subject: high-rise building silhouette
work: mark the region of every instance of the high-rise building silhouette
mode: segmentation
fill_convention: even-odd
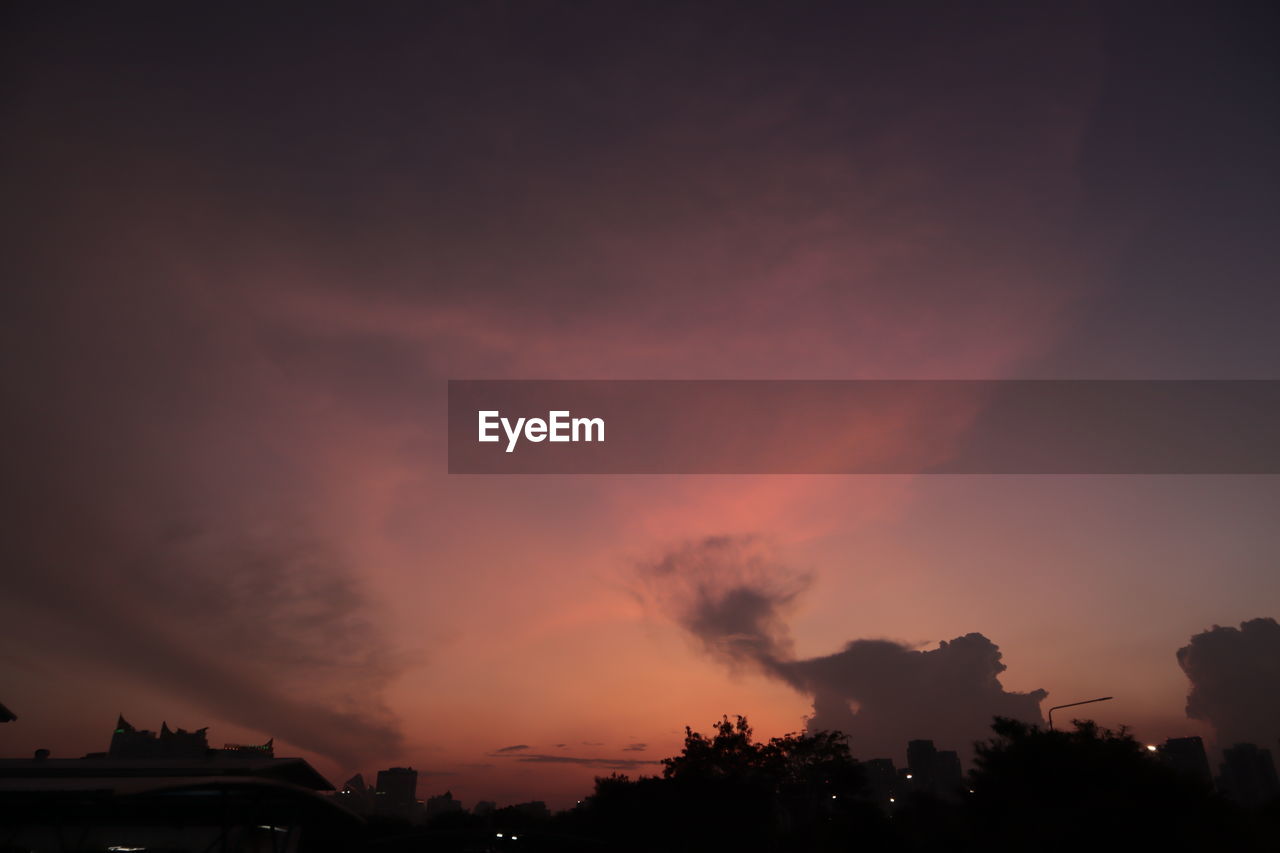
[[[959,792],[964,785],[964,780],[961,762],[957,751],[951,750],[942,750],[937,752],[934,769],[936,792],[948,796]]]
[[[932,740],[922,739],[909,741],[907,750],[909,790],[946,797],[953,797],[958,795],[963,784],[963,777],[961,763],[957,752],[952,750],[939,751]]]
[[[450,790],[443,794],[431,797],[426,800],[425,807],[425,818],[429,821],[444,815],[463,812],[463,808],[460,801],[454,798]]]
[[[375,794],[376,809],[379,813],[410,819],[416,815],[417,807],[416,793],[418,777],[418,772],[410,767],[394,767],[377,772]]]
[[[1202,739],[1196,736],[1177,738],[1168,738],[1158,751],[1162,762],[1186,778],[1192,779],[1208,787],[1212,787],[1212,773]]]
[[[875,802],[883,807],[896,797],[899,785],[899,774],[892,760],[888,758],[874,758],[861,763],[865,770],[870,795]]]
[[[908,769],[912,777],[913,787],[920,789],[932,789],[934,785],[934,771],[937,755],[937,751],[933,740],[920,739],[909,741],[907,749],[907,761]]]
[[[1259,805],[1280,797],[1280,783],[1277,779],[1276,769],[1270,751],[1249,743],[1240,743],[1224,751],[1218,787],[1225,795],[1244,805]]]

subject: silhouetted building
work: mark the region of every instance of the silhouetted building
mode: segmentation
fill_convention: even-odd
[[[497,807],[496,803],[492,801],[478,801],[471,812],[477,816],[485,816],[491,814],[496,811]]]
[[[180,728],[175,731],[163,723],[159,734],[146,730],[137,730],[120,715],[112,737],[107,758],[201,758],[209,751],[205,727],[190,733]]]
[[[198,850],[229,849],[306,850],[314,843],[331,843],[340,849],[345,835],[361,822],[358,817],[317,792],[333,790],[329,782],[303,759],[195,748],[205,741],[204,729],[193,733],[162,728],[160,735],[139,732],[126,724],[118,725],[112,752],[72,759],[33,758],[0,760],[0,834],[6,849],[39,850],[67,849],[67,839],[75,839],[76,850]]]
[[[427,798],[425,805],[425,818],[429,821],[448,814],[461,813],[463,809],[461,802],[453,798],[451,791],[446,791],[444,794]]]
[[[1224,750],[1218,785],[1221,792],[1242,805],[1257,805],[1268,802],[1280,796],[1280,785],[1270,751],[1249,743],[1243,743]]]
[[[909,781],[908,790],[946,797],[958,796],[963,784],[963,775],[958,753],[950,750],[939,751],[932,740],[922,739],[908,742],[908,770],[905,779]]]
[[[418,815],[416,792],[418,772],[410,767],[393,767],[378,772],[376,779],[375,796],[375,810],[379,814],[411,820]]]
[[[872,800],[883,807],[896,797],[899,784],[899,774],[892,760],[887,758],[875,758],[862,763],[866,776],[869,794]]]
[[[908,766],[912,773],[918,777],[931,773],[934,759],[936,755],[936,749],[933,741],[926,739],[910,740],[907,749],[907,760]]]
[[[1211,770],[1202,739],[1196,736],[1177,738],[1168,738],[1158,751],[1162,762],[1186,778],[1193,779],[1207,787],[1212,787],[1213,783]]]
[[[364,815],[372,814],[375,807],[375,795],[373,789],[367,786],[361,773],[357,773],[343,784],[339,791],[334,795],[342,805],[357,814]]]
[[[959,793],[964,785],[964,780],[961,762],[958,753],[953,750],[942,750],[937,752],[934,769],[937,788],[938,793],[948,795]]]
[[[16,715],[0,702],[0,722],[9,722],[17,719]]]
[[[159,733],[137,729],[120,715],[113,733],[108,752],[104,757],[118,759],[180,758],[193,759],[215,754],[253,758],[274,758],[274,743],[272,738],[262,745],[246,745],[228,744],[221,750],[210,748],[207,738],[207,727],[191,731],[180,728],[172,730],[164,722]],[[97,758],[103,754],[93,754]]]
[[[550,810],[544,801],[530,801],[509,806],[513,811],[525,817],[542,820],[541,819],[550,819]]]
[[[224,753],[244,755],[251,757],[274,757],[274,738],[270,738],[266,743],[258,745],[225,744],[222,749]]]

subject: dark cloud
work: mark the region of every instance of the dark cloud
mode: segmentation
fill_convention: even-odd
[[[1280,733],[1280,626],[1274,618],[1257,618],[1240,623],[1240,628],[1215,626],[1191,637],[1190,642],[1177,651],[1177,660],[1192,685],[1187,698],[1186,713],[1189,718],[1204,721],[1212,725],[1222,747],[1243,741],[1272,747]]]
[[[369,605],[342,562],[325,546],[285,532],[236,539],[202,534],[123,544],[116,553],[84,554],[85,540],[68,543],[81,560],[56,563],[35,559],[15,574],[9,596],[0,608],[7,625],[24,636],[20,646],[55,656],[75,668],[92,667],[103,677],[159,686],[205,710],[208,714],[351,765],[370,758],[394,755],[402,742],[397,723],[381,699],[381,691],[400,670],[401,663],[387,647],[369,613]]]
[[[901,196],[930,179],[993,192],[992,170],[1044,181],[1035,166],[1050,155],[1041,140],[1081,98],[1077,74],[1093,57],[1077,45],[1090,16],[1059,9],[1025,19],[933,12],[953,39],[921,40],[917,16],[887,6],[877,10],[833,5],[804,13],[712,3],[662,15],[645,8],[436,6],[350,16],[315,12],[306,41],[297,43],[293,18],[257,13],[244,25],[226,9],[208,15],[85,11],[73,24],[46,22],[10,45],[29,72],[18,106],[35,109],[45,97],[98,134],[61,135],[38,162],[66,152],[122,156],[98,139],[119,140],[118,148],[190,157],[232,186],[243,213],[290,224],[270,232],[307,235],[322,267],[337,267],[344,285],[361,291],[421,289],[417,276],[384,272],[388,257],[427,256],[441,272],[431,284],[451,297],[474,288],[462,271],[486,253],[485,292],[525,308],[589,310],[606,297],[593,293],[597,267],[563,267],[540,288],[523,287],[530,273],[575,244],[580,263],[593,260],[585,233],[601,225],[652,231],[660,221],[689,226],[710,212],[736,213],[725,227],[762,208],[778,181],[796,190],[777,217],[805,219],[811,211],[853,206],[845,194],[878,178],[873,170],[835,170],[831,164],[858,152],[879,167],[887,155],[873,130],[897,135],[963,109],[974,114],[969,135],[923,134],[911,140],[924,175],[896,181]],[[1005,44],[1030,39],[1038,46],[1016,77],[982,73]],[[102,104],[128,101],[135,110],[170,116],[163,130]],[[47,122],[23,122],[15,144],[36,148]],[[442,126],[434,116],[464,111],[468,119]],[[365,156],[362,138],[379,139],[379,157]],[[293,105],[285,115],[274,107],[283,97]],[[229,49],[239,58],[234,67],[222,61]],[[546,55],[573,57],[552,67]],[[629,271],[604,269],[610,281]],[[687,152],[717,152],[709,161]],[[504,245],[500,258],[483,247]],[[299,74],[315,87],[298,87]]]
[[[998,678],[1005,669],[998,647],[981,634],[971,633],[924,651],[886,639],[855,639],[838,653],[806,659],[795,658],[785,615],[808,580],[772,559],[763,543],[755,537],[714,537],[676,548],[659,560],[642,568],[644,595],[661,606],[710,651],[732,666],[751,665],[813,697],[813,714],[807,723],[810,730],[839,730],[849,735],[853,750],[864,757],[899,754],[909,739],[931,738],[944,747],[967,750],[973,742],[988,737],[993,715],[1041,722],[1040,702],[1048,695],[1041,689],[1027,694],[1005,691]]]
[[[624,752],[642,752],[647,750],[647,743],[632,743],[623,749]]]
[[[773,664],[793,657],[793,647],[784,615],[797,597],[808,585],[810,578],[790,571],[773,561],[765,544],[754,537],[719,536],[684,544],[643,569],[648,582],[645,592],[672,615],[713,653],[731,664]]]
[[[495,750],[495,754],[509,753],[527,750],[531,748],[529,745],[523,744],[514,745],[508,746]]]
[[[751,333],[726,345],[706,337],[703,312],[740,311],[723,328],[756,329],[759,305],[785,329],[803,327],[804,364],[814,338],[872,347],[846,324],[891,279],[890,318],[918,319],[923,294],[939,316],[988,302],[952,279],[997,247],[1037,245],[1058,189],[1037,183],[1032,216],[1008,189],[1065,173],[1075,188],[1074,159],[1062,159],[1063,126],[1081,107],[1072,36],[1034,50],[1035,71],[995,75],[982,71],[989,50],[1039,33],[1039,21],[983,21],[949,12],[942,28],[964,36],[923,44],[914,12],[831,9],[817,18],[765,8],[723,27],[727,7],[715,3],[674,17],[640,9],[432,7],[318,17],[300,41],[291,14],[96,9],[24,12],[4,36],[23,85],[6,94],[13,132],[0,139],[8,169],[5,331],[4,508],[13,533],[0,546],[7,582],[0,613],[27,660],[58,660],[90,695],[94,680],[139,683],[226,719],[335,757],[393,754],[400,734],[382,698],[401,660],[381,631],[354,559],[362,529],[340,498],[349,471],[364,470],[363,447],[384,444],[342,418],[429,432],[429,377],[529,371],[528,352],[548,350],[559,369],[578,361],[540,338],[534,319],[604,331],[605,372],[626,364],[633,338],[645,353],[669,352],[668,368],[718,372],[701,343],[739,371],[782,369]],[[742,662],[791,653],[770,619],[778,591],[745,586],[725,601],[708,590],[699,628]],[[793,298],[789,269],[805,269],[817,259],[812,306]],[[849,275],[882,245],[905,246],[872,274]],[[930,129],[952,126],[957,110],[976,116],[965,140]],[[715,286],[693,295],[684,272],[709,268]],[[1079,14],[1055,12],[1050,33],[1078,33]],[[997,220],[969,215],[974,205],[1011,211]],[[932,264],[946,271],[947,288],[931,288]],[[932,240],[945,217],[966,227]],[[1018,292],[1047,277],[1019,275]]]
[[[970,633],[928,650],[916,650],[889,640],[854,640],[837,654],[783,663],[772,670],[779,678],[814,696],[814,712],[808,723],[811,730],[839,730],[850,734],[859,753],[897,754],[910,739],[929,738],[944,746],[963,750],[989,735],[992,717],[998,715],[1036,722],[1041,720],[1040,704],[1047,694],[1044,690],[1021,693],[1005,691],[997,676],[1006,669],[997,646],[980,633]]]
[[[6,422],[2,437],[13,452],[0,493],[15,532],[0,544],[0,558],[9,569],[0,614],[14,640],[9,649],[33,660],[56,660],[61,676],[92,696],[103,686],[141,685],[148,701],[173,697],[210,716],[191,725],[228,721],[348,765],[397,754],[402,736],[382,694],[406,662],[383,632],[354,560],[333,534],[315,467],[300,453],[308,423],[282,403],[284,394],[254,366],[262,363],[234,312],[197,307],[199,289],[163,288],[151,283],[97,302],[89,286],[64,295],[83,309],[64,313],[54,301],[30,304],[32,329],[13,338],[19,361],[43,364],[44,375],[7,363],[0,372],[21,415]],[[103,261],[102,281],[128,280],[128,272]],[[146,718],[147,707],[98,709],[108,720],[121,711]],[[101,247],[89,240],[88,257]]]

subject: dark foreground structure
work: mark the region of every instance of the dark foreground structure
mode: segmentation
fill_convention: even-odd
[[[118,725],[112,751],[74,759],[53,759],[40,752],[33,759],[0,759],[0,853],[23,851],[108,851],[120,853],[195,851],[298,853],[347,850],[359,844],[362,820],[322,794],[333,786],[302,758],[276,758],[264,748],[208,749],[203,732],[164,731],[168,738],[127,729],[129,748],[120,749],[122,726]],[[122,751],[129,756],[147,752],[147,757],[118,757]]]
[[[260,851],[364,851],[368,853],[481,853],[485,851],[615,851],[619,853],[814,853],[864,851],[1070,851],[1124,849],[1162,851],[1272,851],[1280,849],[1280,805],[1268,750],[1234,747],[1223,770],[1235,787],[1215,790],[1202,744],[1195,738],[1170,740],[1164,747],[1140,744],[1130,735],[1076,720],[1072,730],[1047,730],[1015,720],[996,718],[993,738],[976,746],[975,768],[962,777],[951,754],[922,739],[910,743],[907,767],[897,771],[887,759],[858,762],[838,732],[803,733],[757,742],[745,718],[720,720],[707,736],[688,729],[682,754],[664,760],[660,777],[598,777],[593,794],[569,811],[551,815],[545,807],[478,808],[468,813],[450,797],[431,798],[429,809],[416,799],[412,768],[386,770],[377,790],[400,790],[405,808],[373,806],[362,819],[348,810],[325,779],[301,759],[278,758],[265,746],[207,749],[202,731],[139,732],[121,724],[110,752],[73,760],[31,759],[0,761],[0,853],[81,853],[150,853]]]
[[[419,826],[372,820],[363,830],[368,851],[615,851],[619,853],[851,853],[855,851],[956,852],[1134,850],[1171,851],[1272,851],[1280,849],[1280,801],[1245,803],[1214,791],[1200,742],[1174,741],[1165,748],[1138,743],[1126,730],[1112,731],[1081,720],[1070,730],[1046,730],[1032,724],[996,718],[991,739],[976,745],[976,767],[962,777],[951,755],[922,739],[909,744],[908,767],[897,772],[888,760],[854,761],[843,738],[831,732],[795,734],[758,743],[744,717],[734,721],[725,718],[707,735],[687,730],[684,752],[663,762],[662,776],[634,778],[616,775],[597,779],[594,793],[570,811],[539,819],[512,809],[442,815]]]

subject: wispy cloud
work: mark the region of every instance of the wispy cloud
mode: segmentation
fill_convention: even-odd
[[[632,769],[659,763],[653,759],[640,759],[609,757],[589,757],[537,754],[523,754],[515,757],[518,762],[526,763],[568,764],[591,767],[600,767],[610,769]]]

